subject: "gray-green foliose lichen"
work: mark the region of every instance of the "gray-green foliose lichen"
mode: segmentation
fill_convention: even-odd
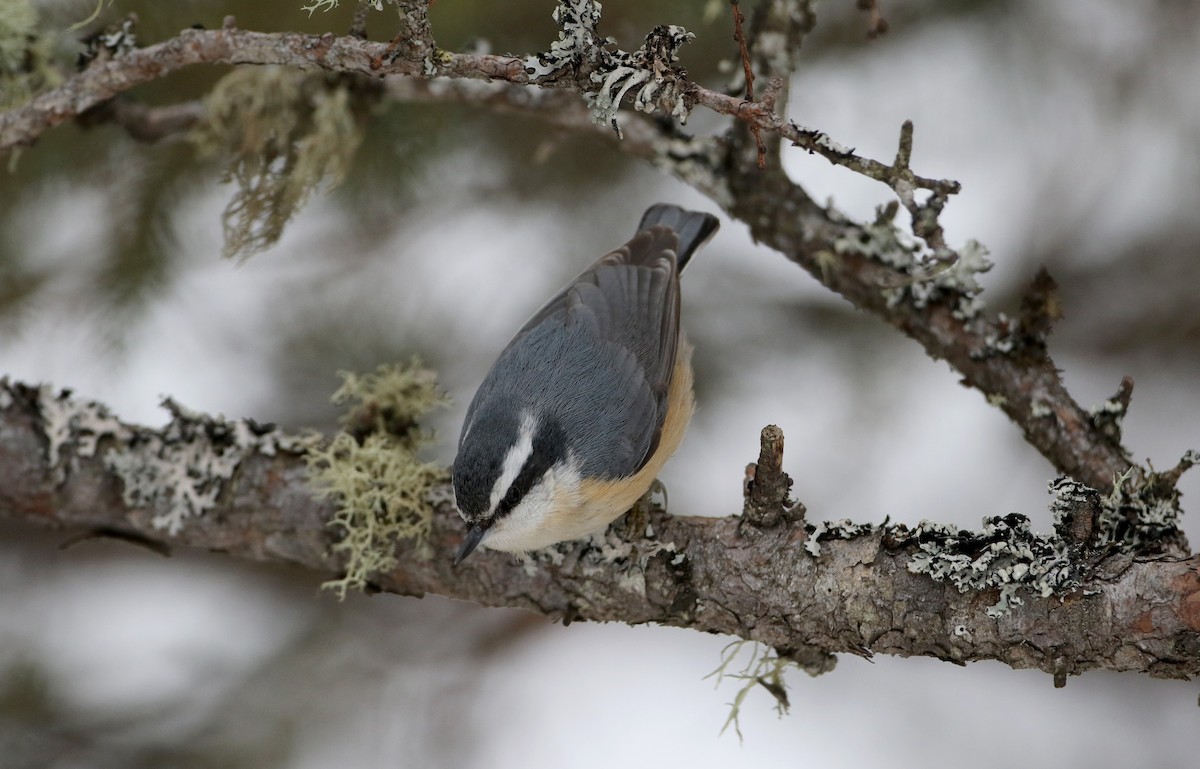
[[[906,302],[919,309],[945,297],[954,298],[953,314],[958,320],[967,321],[977,317],[983,305],[979,297],[983,288],[976,277],[992,268],[986,247],[974,240],[969,240],[949,261],[931,260],[916,242],[889,220],[881,216],[873,223],[861,224],[849,229],[850,234],[836,239],[832,245],[836,254],[856,253],[888,266],[907,275],[908,279],[882,290],[890,308]]]
[[[625,95],[631,95],[634,109],[652,113],[660,104],[672,116],[685,123],[692,107],[684,96],[685,78],[674,68],[679,48],[694,39],[693,34],[676,25],[657,27],[648,34],[642,47],[632,53],[618,49],[613,38],[600,38],[596,31],[601,12],[601,4],[590,0],[561,0],[552,14],[560,29],[558,39],[552,43],[549,51],[526,57],[523,62],[526,71],[534,80],[546,78],[564,69],[576,70],[586,65],[590,70],[589,79],[598,87],[585,95],[595,123],[610,125],[620,138],[621,132],[616,116]]]
[[[1047,597],[1061,590],[1078,587],[1077,568],[1068,551],[1066,542],[1056,536],[1042,535],[1031,531],[1028,518],[1016,514],[984,518],[982,532],[970,531],[924,520],[911,530],[902,525],[893,526],[890,533],[898,543],[916,543],[917,551],[906,566],[910,572],[926,574],[938,581],[950,581],[962,592],[999,587],[999,601],[987,610],[989,616],[997,617],[1007,613],[1011,606],[1024,603],[1016,591],[1023,588]]]
[[[805,529],[809,535],[804,544],[804,549],[815,558],[821,555],[821,542],[837,539],[848,540],[869,534],[874,531],[874,526],[868,523],[856,524],[848,519],[844,519],[836,521],[822,521],[815,524],[806,524]]]
[[[1152,492],[1148,485],[1138,486],[1129,482],[1133,470],[1115,479],[1113,491],[1100,498],[1100,506],[1090,544],[1095,547],[1115,547],[1130,551],[1141,551],[1158,546],[1178,532],[1178,516],[1177,495],[1165,498]],[[1050,485],[1058,496],[1053,507],[1057,521],[1060,516],[1059,510],[1069,508],[1071,501],[1094,491],[1073,480],[1060,478]]]
[[[105,440],[102,458],[105,467],[119,477],[123,486],[123,499],[127,505],[155,510],[153,525],[176,535],[189,517],[198,516],[216,504],[226,482],[233,476],[241,462],[253,454],[273,455],[280,451],[302,451],[308,443],[308,438],[285,435],[273,427],[246,420],[225,420],[190,411],[168,399],[164,404],[174,417],[163,429],[155,430],[121,423],[103,404],[73,399],[69,390],[55,392],[46,384],[38,390],[38,407],[48,444],[48,462],[57,484],[64,482],[70,471],[71,458],[94,457]]]
[[[938,581],[949,581],[962,591],[999,588],[999,601],[987,610],[990,617],[1000,616],[1023,602],[1017,591],[1026,590],[1045,598],[1079,588],[1085,566],[1078,557],[1079,546],[1056,534],[1046,535],[1031,531],[1029,519],[1020,514],[984,518],[982,532],[969,531],[925,520],[912,529],[899,525],[889,528],[889,535],[899,544],[916,543],[918,550],[906,566],[910,572],[926,574]],[[1065,518],[1082,510],[1096,510],[1096,518],[1087,547],[1094,549],[1114,549],[1131,552],[1157,547],[1177,532],[1178,510],[1173,499],[1156,498],[1147,487],[1132,489],[1128,474],[1116,480],[1113,491],[1104,497],[1088,486],[1068,478],[1058,478],[1049,485],[1054,498],[1050,507],[1056,532],[1064,529]]]
[[[518,555],[528,576],[537,575],[539,565],[547,564],[559,567],[569,564],[579,576],[602,578],[604,584],[611,584],[642,597],[646,595],[646,569],[650,560],[661,553],[674,554],[670,562],[673,567],[680,568],[686,559],[684,553],[678,553],[674,543],[656,540],[652,527],[648,526],[643,537],[630,542],[612,527],[596,533],[583,540],[565,542],[540,550]]]

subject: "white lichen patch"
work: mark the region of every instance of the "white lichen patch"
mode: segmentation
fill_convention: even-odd
[[[1109,494],[1100,498],[1100,509],[1096,519],[1091,544],[1097,547],[1114,546],[1133,552],[1156,548],[1178,532],[1178,510],[1176,497],[1163,498],[1150,492],[1145,486],[1138,487],[1131,483],[1132,470],[1114,480],[1114,488]],[[1059,479],[1051,483],[1051,490],[1057,495],[1056,504],[1061,500],[1064,509],[1086,493],[1087,487],[1069,479]]]
[[[912,530],[899,525],[891,531],[899,542],[917,542],[918,551],[907,564],[909,572],[926,574],[938,581],[949,581],[962,592],[999,588],[999,601],[986,611],[991,617],[1006,615],[1012,606],[1023,603],[1017,591],[1024,590],[1046,597],[1078,586],[1076,569],[1069,555],[1066,543],[1058,537],[1042,535],[1031,531],[1028,518],[1014,514],[1008,516],[984,518],[982,532],[974,532],[924,520]]]
[[[804,548],[811,556],[818,557],[821,553],[820,542],[837,539],[848,540],[869,534],[874,531],[874,526],[868,523],[856,524],[848,519],[833,521],[824,521],[814,524],[806,524],[806,529],[808,537],[804,544]]]
[[[134,431],[114,417],[104,405],[93,401],[81,401],[71,398],[71,390],[62,390],[56,394],[50,385],[42,385],[38,390],[38,408],[47,442],[47,459],[56,484],[63,484],[68,474],[68,454],[78,457],[93,457],[100,439],[107,437],[114,439],[117,445],[129,445]]]
[[[1110,398],[1088,410],[1092,424],[1106,436],[1118,442],[1121,438],[1122,425],[1127,409],[1127,404],[1115,398]]]
[[[846,157],[854,155],[854,149],[838,143],[822,131],[804,126],[794,121],[789,121],[791,129],[809,138],[815,147],[823,153]]]
[[[1047,401],[1035,398],[1031,401],[1030,412],[1031,416],[1035,418],[1049,418],[1054,416],[1054,411]]]
[[[834,252],[838,254],[856,253],[905,272],[915,266],[918,248],[915,243],[905,237],[897,227],[889,222],[875,222],[848,229],[855,234],[837,238],[833,243]]]
[[[978,316],[984,306],[979,297],[983,289],[976,276],[991,269],[992,264],[987,258],[987,249],[975,240],[969,241],[956,255],[949,252],[931,254],[886,218],[880,216],[875,222],[856,226],[849,231],[854,234],[837,238],[833,243],[835,254],[856,253],[890,267],[909,277],[893,286],[882,290],[890,308],[906,302],[919,309],[947,296],[956,299],[952,312],[957,319],[968,321]]]
[[[228,421],[191,411],[168,399],[163,405],[174,415],[170,423],[160,430],[123,424],[98,402],[73,400],[68,390],[57,393],[45,385],[38,390],[38,407],[47,441],[47,459],[57,484],[65,481],[71,470],[71,459],[96,456],[104,444],[102,459],[106,468],[121,479],[125,504],[154,511],[153,526],[177,534],[186,520],[216,505],[225,485],[246,458],[257,453],[273,456],[281,450],[300,451],[308,445],[309,438],[286,435],[273,428],[245,420]]]
[[[522,61],[527,73],[534,79],[544,78],[564,68],[577,67],[606,41],[597,40],[595,31],[601,16],[601,4],[590,0],[562,0],[552,13],[553,19],[560,27],[558,39],[552,43],[549,51],[529,56]]]
[[[314,0],[309,5],[302,5],[300,9],[308,12],[310,16],[316,11],[328,12],[333,10],[340,6],[340,0]],[[367,4],[376,11],[381,11],[383,8],[383,0],[367,0]],[[395,0],[389,0],[393,3],[399,5]]]
[[[937,280],[940,287],[955,290],[968,295],[977,294],[983,289],[976,277],[990,270],[994,264],[987,258],[989,253],[984,245],[973,239],[968,241],[958,252],[958,257],[948,269],[938,273]]]
[[[1071,542],[1058,535],[1044,535],[1031,531],[1028,518],[1017,514],[986,518],[981,533],[925,521],[911,530],[901,524],[888,531],[899,544],[916,543],[918,550],[906,566],[910,572],[926,574],[938,581],[949,581],[961,591],[999,588],[999,601],[986,611],[994,618],[1008,613],[1012,606],[1022,604],[1021,591],[1045,597],[1080,588],[1083,565],[1077,558],[1083,546],[1094,550],[1113,549],[1128,552],[1152,552],[1177,535],[1178,510],[1175,497],[1156,495],[1149,483],[1136,488],[1130,482],[1132,470],[1115,480],[1113,490],[1106,496],[1077,481],[1062,477],[1049,484],[1054,499],[1050,507],[1056,531],[1070,531],[1070,517],[1086,514],[1096,515],[1087,542]]]
[[[626,540],[611,526],[605,530],[594,534],[581,541],[566,542],[526,554],[523,561],[526,574],[535,576],[541,566],[550,565],[561,567],[569,563],[574,572],[584,577],[595,577],[607,583],[615,583],[618,588],[645,598],[646,592],[645,570],[650,560],[661,553],[675,554],[671,563],[678,566],[686,556],[677,552],[675,544],[651,539]]]
[[[118,474],[123,484],[123,498],[127,505],[157,510],[152,522],[155,527],[177,535],[188,518],[198,516],[216,505],[222,492],[243,461],[254,454],[274,456],[281,451],[303,451],[312,439],[284,434],[272,426],[259,425],[248,420],[227,420],[190,411],[168,399],[164,405],[174,414],[171,422],[160,431],[139,430],[126,446],[105,451],[104,461],[107,468]]]
[[[603,66],[591,73],[590,79],[601,86],[596,92],[585,94],[592,112],[592,120],[599,124],[609,124],[618,136],[623,136],[615,115],[627,93],[633,92],[633,105],[636,110],[648,113],[653,112],[660,106],[681,123],[686,123],[692,107],[684,97],[684,87],[687,83],[683,73],[676,69],[679,48],[696,38],[694,34],[677,25],[657,27],[648,34],[642,47],[633,52],[602,49],[605,61]]]
[[[724,150],[716,141],[708,137],[668,136],[655,132],[652,142],[654,165],[696,188],[703,191],[718,205],[726,208],[732,205],[733,197],[723,170]]]
[[[622,135],[617,119],[619,108],[628,95],[635,110],[649,113],[661,108],[681,122],[686,122],[692,108],[685,96],[686,76],[676,66],[679,49],[696,37],[682,27],[674,25],[656,27],[646,37],[643,46],[632,52],[617,49],[615,39],[600,37],[597,32],[601,11],[600,3],[589,0],[560,0],[552,15],[560,27],[558,39],[552,43],[549,51],[528,56],[522,62],[527,74],[535,81],[551,77],[562,71],[575,72],[584,69],[595,88],[584,93],[594,122],[611,126],[618,136]]]

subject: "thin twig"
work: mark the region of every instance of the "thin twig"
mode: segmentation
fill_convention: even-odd
[[[349,31],[350,36],[363,40],[367,40],[366,27],[369,12],[371,9],[370,0],[359,0],[358,4],[355,10],[351,25]]]
[[[743,67],[745,82],[745,100],[751,103],[755,102],[754,91],[754,76],[749,53],[743,29],[744,17],[740,9],[739,0],[731,0],[734,24],[734,38],[738,45],[741,62]],[[761,135],[762,127],[757,125],[751,125],[750,129],[755,139],[757,150],[757,166],[761,169],[766,168],[766,157],[767,149]]]
[[[889,29],[889,25],[886,19],[882,15],[879,7],[878,0],[857,0],[857,5],[858,9],[868,12],[867,38],[873,40],[887,33]]]

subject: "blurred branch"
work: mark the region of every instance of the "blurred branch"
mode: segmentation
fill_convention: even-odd
[[[110,122],[122,127],[134,140],[151,143],[182,134],[194,128],[204,117],[204,104],[198,100],[157,107],[151,107],[131,99],[116,98],[103,103],[79,116],[81,124],[90,125]]]
[[[800,516],[697,518],[650,512],[653,538],[618,539],[612,529],[597,540],[569,543],[531,555],[524,565],[507,554],[483,552],[456,569],[450,559],[463,528],[449,501],[438,503],[427,539],[397,544],[398,567],[376,580],[379,590],[417,596],[430,592],[490,606],[519,607],[554,618],[660,624],[731,635],[768,644],[814,673],[830,669],[835,652],[928,656],[957,663],[994,659],[1016,668],[1038,668],[1060,679],[1092,669],[1142,672],[1157,677],[1189,678],[1200,675],[1200,557],[1142,559],[1123,551],[1097,552],[1073,565],[1079,578],[1076,587],[1050,594],[1003,584],[999,588],[961,589],[950,579],[936,580],[913,565],[937,551],[935,529],[807,527]],[[0,516],[45,526],[100,533],[163,546],[200,548],[251,560],[289,563],[325,576],[345,567],[332,552],[331,503],[315,499],[305,473],[304,438],[289,438],[258,424],[215,420],[172,405],[173,424],[161,432],[118,422],[97,404],[78,403],[49,389],[0,383]],[[260,449],[247,451],[222,471],[189,468],[189,480],[210,491],[211,508],[181,519],[124,501],[129,494],[116,470],[150,441],[185,440],[188,456],[227,455],[232,435],[256,435]],[[782,433],[764,430],[763,457],[782,453]],[[63,412],[99,414],[105,427],[62,419]],[[787,504],[785,486],[758,499],[760,504]],[[999,596],[1007,611],[985,611]],[[449,489],[439,488],[432,493],[448,499]],[[174,483],[167,475],[151,482]]]

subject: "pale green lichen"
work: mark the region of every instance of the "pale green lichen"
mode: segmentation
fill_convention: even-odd
[[[444,470],[435,464],[423,462],[401,444],[385,435],[373,434],[360,443],[347,433],[339,433],[328,446],[311,451],[307,456],[310,480],[316,488],[318,497],[336,499],[337,511],[327,524],[341,536],[332,547],[333,553],[344,554],[346,563],[344,576],[323,584],[343,599],[348,591],[364,589],[374,574],[387,573],[397,565],[395,546],[399,540],[411,540],[422,553],[430,530],[432,510],[427,495],[431,487],[446,480]]]
[[[246,257],[277,243],[285,226],[316,189],[340,184],[363,137],[349,86],[337,77],[307,74],[278,67],[236,69],[221,80],[205,98],[205,120],[192,132],[193,139],[203,153],[226,155],[228,162],[222,181],[234,183],[237,188],[223,215],[226,256]]]
[[[740,727],[740,711],[745,698],[758,685],[767,690],[775,700],[776,711],[781,716],[787,713],[790,705],[783,674],[791,667],[799,667],[794,661],[780,656],[776,650],[761,643],[745,640],[731,642],[722,650],[720,665],[705,678],[715,678],[716,687],[726,678],[741,681],[741,686],[729,704],[730,712],[720,732],[724,733],[731,724],[741,741],[743,736]],[[730,672],[745,648],[749,648],[749,658],[738,672]]]
[[[41,91],[56,86],[61,80],[61,75],[50,63],[54,43],[39,30],[37,9],[27,0],[6,0],[0,3],[0,110],[12,108],[28,102]]]
[[[334,500],[338,508],[328,524],[340,537],[331,549],[345,558],[345,575],[323,585],[343,598],[349,590],[362,590],[376,574],[389,571],[397,565],[395,549],[398,540],[410,540],[422,556],[429,557],[426,540],[430,530],[434,491],[448,479],[441,466],[420,460],[417,453],[432,437],[419,429],[416,419],[432,408],[447,401],[438,389],[434,375],[414,360],[407,366],[381,366],[374,374],[360,375],[342,373],[344,383],[334,396],[335,403],[355,403],[343,420],[344,428],[327,446],[308,452],[309,478],[319,496]]]
[[[415,451],[429,439],[419,431],[418,419],[431,410],[448,402],[444,393],[438,388],[436,374],[422,366],[418,358],[414,358],[404,365],[380,365],[374,373],[364,374],[342,371],[343,384],[330,398],[335,405],[350,406],[339,420],[343,430],[360,437],[374,433],[385,434],[405,445],[408,450]]]

